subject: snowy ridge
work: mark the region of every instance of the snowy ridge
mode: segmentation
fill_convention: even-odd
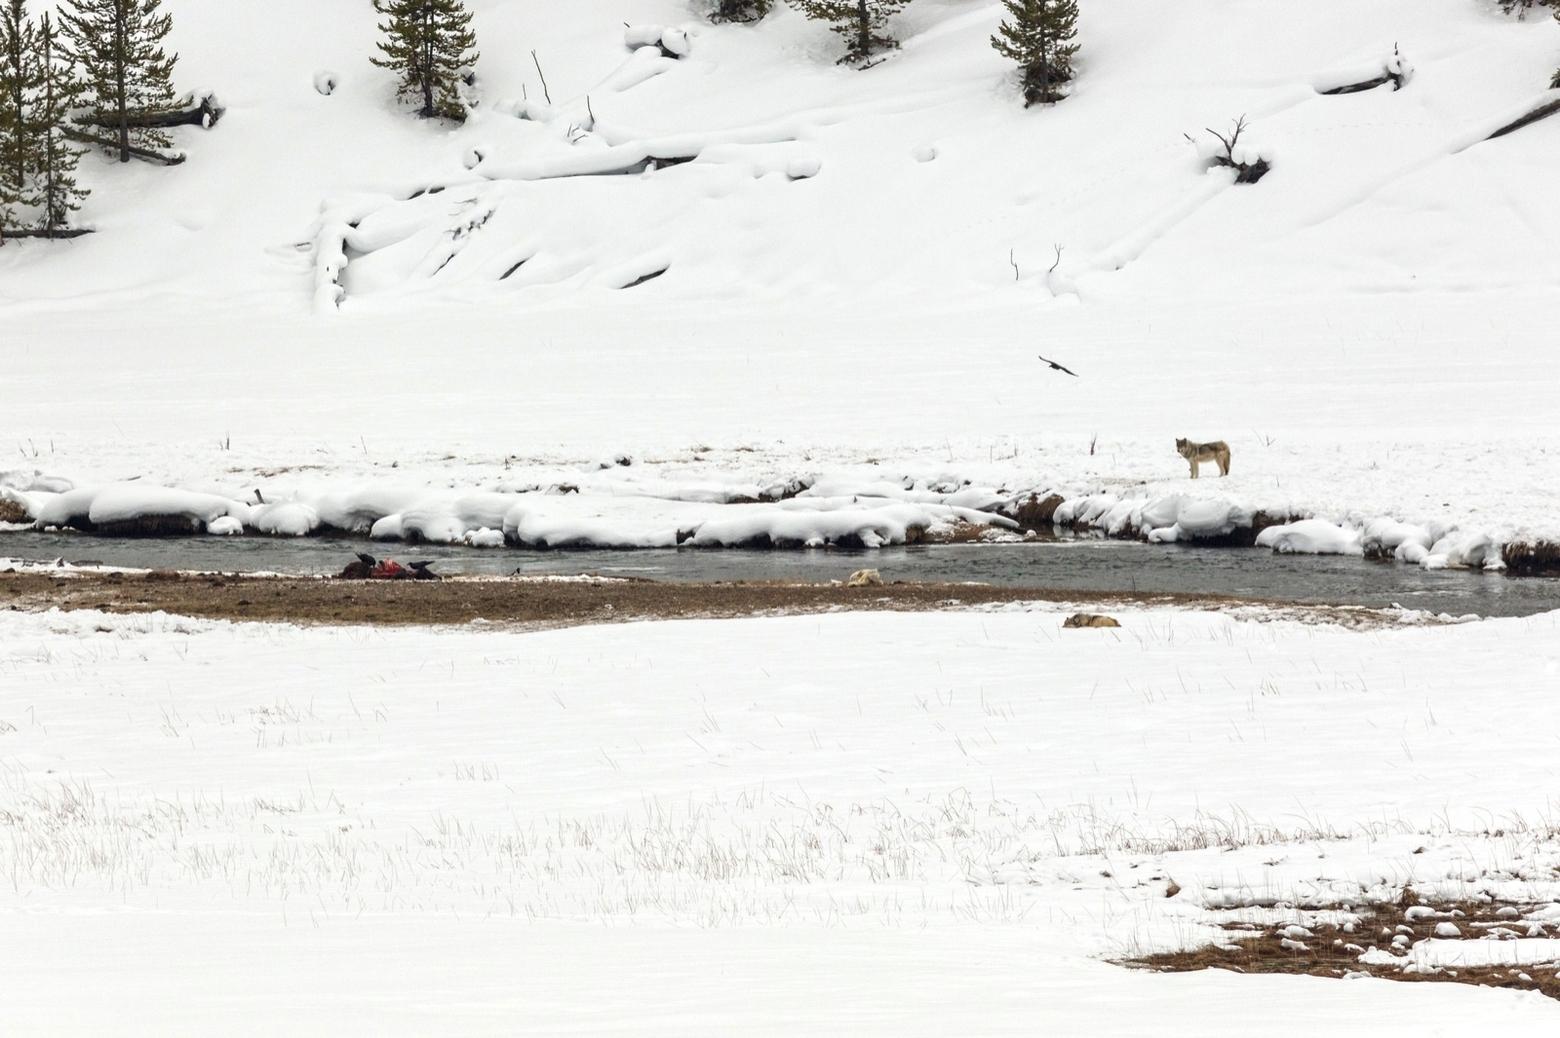
[[[133,483],[79,488],[61,492],[0,488],[0,493],[25,507],[39,528],[81,527],[113,533],[119,524],[172,519],[188,521],[191,530],[227,535],[245,532],[284,536],[304,536],[323,531],[355,533],[376,539],[492,547],[506,544],[539,548],[770,547],[874,547],[918,541],[963,526],[1015,531],[1019,524],[1004,515],[939,499],[934,493],[896,500],[877,495],[825,496],[806,491],[791,499],[748,503],[568,494],[478,492],[454,495],[381,487],[327,493],[310,499],[251,504],[232,498]]]

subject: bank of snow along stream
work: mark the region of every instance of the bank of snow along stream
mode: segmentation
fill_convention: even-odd
[[[377,482],[312,490],[296,489],[170,488],[136,481],[78,486],[67,478],[25,472],[0,473],[0,529],[75,529],[107,536],[191,535],[348,536],[415,543],[544,549],[758,548],[874,548],[907,544],[1013,540],[1057,530],[1095,532],[1109,537],[1210,546],[1260,546],[1279,552],[1391,559],[1429,569],[1456,567],[1526,574],[1560,572],[1560,541],[1515,530],[1492,530],[1432,520],[1406,521],[1387,515],[1326,518],[1293,510],[1270,511],[1215,491],[1130,494],[977,485],[967,480],[907,478],[894,482],[803,475],[766,485],[733,482],[690,484],[651,478],[593,485],[589,482],[497,483],[483,489],[442,489]]]

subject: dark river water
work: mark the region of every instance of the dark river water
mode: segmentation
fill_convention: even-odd
[[[853,552],[831,550],[757,551],[710,549],[659,549],[628,551],[537,551],[425,545],[375,544],[355,540],[254,538],[106,539],[80,533],[0,533],[0,557],[156,568],[319,574],[337,572],[360,551],[402,560],[433,559],[435,571],[446,574],[604,574],[677,581],[840,580],[859,567],[877,568],[886,581],[970,581],[1053,589],[1234,595],[1294,602],[1406,607],[1461,615],[1514,616],[1560,609],[1560,579],[1452,570],[1428,571],[1415,566],[1335,556],[1276,555],[1265,549],[1222,549],[1095,539],[1060,540],[1028,543],[918,546]]]

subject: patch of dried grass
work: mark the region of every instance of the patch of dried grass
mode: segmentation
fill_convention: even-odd
[[[1560,983],[1555,964],[1439,967],[1423,970],[1406,970],[1403,964],[1366,964],[1359,961],[1364,950],[1373,946],[1391,949],[1392,938],[1402,933],[1406,946],[1392,950],[1400,957],[1414,944],[1434,937],[1437,923],[1453,921],[1468,941],[1525,935],[1529,924],[1520,918],[1537,906],[1498,901],[1438,901],[1423,899],[1406,887],[1397,901],[1353,908],[1359,920],[1350,931],[1337,924],[1317,923],[1308,927],[1311,936],[1286,934],[1289,923],[1262,926],[1234,922],[1221,927],[1228,936],[1224,944],[1140,956],[1121,960],[1120,965],[1162,972],[1183,972],[1207,969],[1223,969],[1246,974],[1285,974],[1340,978],[1362,975],[1407,982],[1448,982],[1535,991],[1560,1001]],[[1434,914],[1411,919],[1405,917],[1405,908],[1423,904],[1434,910]]]

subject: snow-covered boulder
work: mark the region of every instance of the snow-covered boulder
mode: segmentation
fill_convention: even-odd
[[[1430,530],[1422,526],[1401,522],[1389,517],[1379,517],[1366,522],[1362,536],[1362,546],[1365,554],[1374,557],[1390,557],[1405,558],[1405,553],[1413,553],[1415,548],[1428,549],[1433,540]]]
[[[376,540],[400,540],[402,536],[402,525],[403,517],[399,512],[384,516],[373,522],[368,532],[371,539]]]
[[[505,516],[517,501],[516,495],[492,493],[473,493],[454,498],[432,498],[421,501],[401,511],[399,519],[400,538],[451,544],[462,542],[469,531],[481,529],[502,530]]]
[[[38,527],[94,525],[129,533],[197,533],[206,530],[213,521],[229,516],[242,525],[248,522],[250,510],[246,504],[223,496],[134,483],[77,488],[61,493],[33,498],[32,514]]]
[[[318,511],[308,503],[294,502],[275,502],[251,509],[250,525],[257,531],[270,535],[300,537],[313,533],[321,525]]]
[[[1435,569],[1453,567],[1480,568],[1490,570],[1505,569],[1500,545],[1487,533],[1476,531],[1453,530],[1447,532],[1430,547],[1420,563],[1424,568]]]
[[[86,521],[91,504],[97,493],[98,487],[81,487],[46,497],[39,501],[32,511],[38,527],[54,527],[80,525]]]
[[[678,531],[675,525],[663,521],[627,518],[607,518],[573,513],[555,514],[543,507],[544,502],[558,498],[515,504],[505,516],[501,529],[507,542],[522,546],[542,548],[569,548],[592,547],[618,549],[675,547],[678,543]]]
[[[314,504],[321,524],[348,532],[361,533],[369,532],[378,520],[409,507],[421,497],[426,496],[427,491],[406,487],[385,486],[377,484],[322,496]]]
[[[486,548],[504,547],[506,540],[502,529],[494,529],[487,527],[482,527],[475,530],[470,530],[463,536],[463,543],[471,547]]]
[[[1151,499],[1141,507],[1141,522],[1144,529],[1151,531],[1162,528],[1172,527],[1176,524],[1184,499],[1182,494],[1171,494]]]
[[[1325,554],[1338,555],[1363,555],[1360,533],[1321,519],[1306,519],[1265,529],[1256,538],[1257,546],[1270,548],[1279,553]]]
[[[688,542],[696,546],[736,547],[762,545],[797,545],[807,547],[845,545],[872,548],[904,543],[912,537],[912,531],[923,532],[938,521],[938,516],[922,506],[907,504],[882,504],[874,506],[852,506],[811,508],[762,505],[744,506],[740,515],[709,520],[699,526]],[[800,498],[783,504],[795,505]]]
[[[1250,527],[1255,517],[1249,508],[1221,498],[1195,499],[1176,494],[1153,500],[1143,507],[1141,515],[1142,527],[1148,530],[1147,539],[1152,543],[1170,543],[1227,537],[1238,529]],[[1173,523],[1165,524],[1173,515]]]

